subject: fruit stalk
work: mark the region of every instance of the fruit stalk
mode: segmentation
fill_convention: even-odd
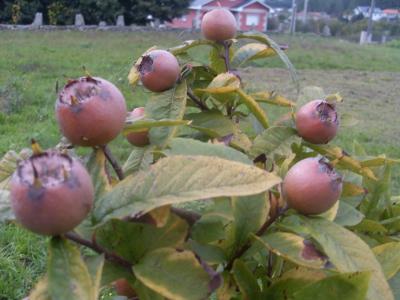
[[[117,160],[115,159],[107,145],[103,145],[105,146],[102,146],[102,149],[105,155],[105,156],[113,168],[118,177],[119,180],[123,180],[125,176],[124,175],[123,171]]]

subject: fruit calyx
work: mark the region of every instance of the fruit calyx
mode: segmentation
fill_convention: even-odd
[[[72,106],[77,105],[84,102],[88,100],[94,96],[99,95],[100,91],[97,87],[101,82],[90,76],[86,76],[78,79],[70,80],[67,83],[64,87],[64,89],[60,92],[58,100],[63,104],[67,104]]]
[[[71,171],[73,162],[69,156],[55,151],[48,151],[41,153],[32,155],[30,158],[24,161],[20,162],[17,168],[17,175],[21,183],[36,188],[48,188],[57,186],[68,182],[71,177],[69,175]]]
[[[326,101],[322,101],[317,105],[316,110],[318,113],[321,120],[322,121],[326,123],[333,123],[338,124],[338,118],[336,110],[334,105],[329,103]]]
[[[148,54],[143,56],[141,61],[137,68],[138,72],[143,76],[153,71],[153,59],[150,54]]]

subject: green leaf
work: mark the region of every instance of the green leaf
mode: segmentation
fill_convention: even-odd
[[[367,178],[363,178],[363,185],[369,191],[361,205],[360,210],[365,214],[367,218],[372,219],[379,219],[379,218],[385,210],[388,210],[391,217],[393,216],[392,209],[392,204],[390,200],[391,194],[391,185],[392,169],[392,165],[388,164],[378,169],[375,169],[375,173],[377,176],[378,180],[371,180]]]
[[[232,239],[233,243],[231,251],[231,256],[239,249],[247,243],[252,233],[256,233],[264,224],[268,218],[270,208],[269,193],[260,193],[262,194],[244,197],[233,197],[231,202],[234,220],[232,229],[233,237]]]
[[[186,52],[190,49],[199,46],[207,45],[210,46],[215,47],[215,46],[214,42],[207,40],[202,40],[198,39],[200,40],[188,40],[186,41],[181,45],[174,47],[168,49],[168,51],[175,55],[178,55]]]
[[[101,281],[103,272],[104,262],[104,255],[98,255],[94,256],[91,256],[86,258],[85,262],[92,280],[93,287],[95,292],[94,299],[98,299],[99,298],[99,294],[101,287]]]
[[[189,245],[191,250],[197,254],[201,259],[210,264],[220,264],[226,261],[227,259],[224,252],[223,251],[220,247],[213,245],[200,243],[194,240],[189,240],[188,245]]]
[[[92,283],[91,277],[86,266],[81,258],[79,250],[68,241],[59,237],[53,237],[50,242],[47,273],[48,277],[48,288],[51,299],[64,300],[95,300],[95,296],[96,292]]]
[[[168,148],[170,149],[163,151],[167,156],[178,155],[195,155],[210,156],[219,157],[227,160],[231,160],[239,162],[250,165],[253,165],[253,162],[243,153],[224,145],[217,144],[213,144],[201,142],[193,139],[179,138],[175,138],[170,141]]]
[[[286,54],[276,42],[271,39],[268,35],[262,33],[254,32],[250,32],[246,33],[238,34],[237,39],[251,39],[256,40],[268,46],[273,49],[287,67],[290,73],[291,77],[293,81],[296,85],[297,90],[299,91],[299,82],[297,74],[295,69],[293,65],[290,61]]]
[[[258,102],[266,103],[278,106],[285,107],[291,107],[289,108],[296,106],[296,103],[287,99],[284,97],[274,92],[259,92],[255,93],[249,95]]]
[[[364,300],[366,296],[371,276],[371,272],[358,272],[356,273],[348,273],[335,275],[321,280],[317,282],[313,283],[298,291],[296,291],[291,299],[296,300],[307,300],[312,299],[323,292],[323,299],[330,300],[346,299],[357,300]]]
[[[398,272],[395,276],[390,279],[389,282],[391,288],[394,294],[396,300],[399,299],[400,299],[400,272]]]
[[[218,44],[214,44],[214,47],[210,50],[209,55],[210,66],[217,74],[222,73],[227,72],[224,58],[225,52],[223,45]],[[233,51],[231,47],[230,50],[230,57],[232,57]]]
[[[95,189],[95,199],[97,199],[102,195],[107,192],[111,190],[111,186],[106,169],[106,163],[107,163],[105,155],[103,149],[98,148],[93,150],[89,158],[87,165],[87,169],[92,179],[93,184]]]
[[[338,201],[339,203],[339,208],[335,220],[334,218],[335,223],[339,224],[343,226],[354,226],[360,223],[365,217],[362,213],[355,208],[344,201]]]
[[[269,127],[269,123],[267,115],[257,102],[249,95],[244,92],[243,90],[239,89],[238,88],[237,92],[240,98],[240,100],[249,110],[263,126],[264,128],[268,128]]]
[[[190,127],[201,132],[206,135],[213,138],[221,138],[226,137],[232,135],[232,140],[229,144],[233,147],[241,150],[246,151],[251,147],[251,142],[247,136],[241,132],[238,126],[231,120],[220,112],[212,110],[214,111],[207,111],[199,113],[189,114],[186,117],[192,120]]]
[[[295,234],[283,232],[277,232],[273,233],[270,233],[261,237],[252,236],[265,247],[277,255],[298,265],[310,268],[319,269],[324,269],[328,261],[326,257],[316,249],[316,247],[309,241]]]
[[[192,252],[184,250],[178,250],[170,248],[162,248],[149,253],[133,268],[135,276],[145,285],[167,298],[179,300],[197,300],[205,299],[215,290],[219,287],[222,282],[220,276],[203,263],[198,260]]]
[[[301,138],[297,134],[296,130],[290,127],[277,126],[266,129],[261,135],[257,136],[250,151],[250,156],[255,157],[264,154],[268,157],[273,157],[273,155],[278,154],[284,156],[289,156],[292,152],[291,147],[293,143],[301,143]]]
[[[0,190],[0,224],[5,222],[14,220],[15,218],[14,214],[12,210],[11,205],[10,192],[6,190]]]
[[[159,294],[154,291],[143,284],[138,280],[137,279],[134,285],[134,289],[138,296],[140,300],[165,300],[165,298]]]
[[[234,68],[237,68],[248,62],[252,60],[274,56],[276,55],[276,52],[270,47],[264,44],[256,43],[250,43],[243,46],[237,50],[234,54],[232,58],[231,66]]]
[[[285,229],[304,235],[309,235],[316,241],[327,256],[332,264],[336,268],[341,272],[358,272],[371,271],[372,275],[370,285],[368,289],[367,299],[371,300],[380,299],[389,300],[393,299],[392,293],[383,273],[380,265],[372,251],[359,237],[350,231],[332,222],[323,219],[302,217],[298,216],[291,216],[284,219],[280,226]]]
[[[231,93],[237,91],[240,87],[240,82],[239,78],[235,75],[231,73],[222,73],[218,75],[217,75],[208,86],[207,88],[202,89],[198,89],[195,91],[203,92],[211,94],[224,94]]]
[[[172,89],[166,92],[156,94],[150,98],[145,107],[146,115],[151,119],[160,121],[164,119],[182,121],[186,107],[187,95],[187,84],[185,80],[183,80]],[[168,141],[172,137],[176,134],[177,126],[169,127],[154,128],[150,129],[149,136],[151,143],[160,146],[164,146]]]
[[[160,160],[145,171],[129,176],[115,186],[113,190],[100,199],[94,209],[94,216],[97,221],[103,222],[109,219],[129,215],[133,216],[142,215],[155,208],[169,204],[174,204],[216,197],[231,196],[245,196],[260,193],[269,189],[281,182],[280,178],[273,174],[264,171],[256,167],[215,157],[197,156],[172,156]]]
[[[386,234],[387,232],[387,230],[380,222],[372,220],[367,219],[363,219],[360,223],[352,227],[352,230],[355,231],[366,233],[377,234]]]
[[[225,229],[226,224],[232,220],[228,220],[223,216],[212,213],[204,214],[194,225],[191,232],[191,235],[194,240],[200,243],[207,244],[217,241],[222,240],[226,238]]]
[[[257,281],[251,270],[247,267],[245,263],[239,259],[236,259],[233,265],[233,276],[240,290],[243,295],[243,299],[248,300],[253,300],[262,299],[261,295],[261,291]]]
[[[115,219],[111,220],[96,230],[96,242],[110,251],[117,254],[129,261],[135,263],[148,253],[156,249],[166,247],[182,247],[187,235],[188,227],[187,223],[174,215],[171,215],[165,226],[157,228],[156,226],[149,224],[128,222]]]
[[[122,168],[124,173],[126,176],[131,174],[135,172],[149,167],[153,160],[153,155],[151,151],[153,149],[150,147],[133,147],[133,149],[128,158],[124,164]]]
[[[373,251],[381,265],[386,278],[386,279],[390,279],[398,273],[400,269],[400,242],[389,242],[391,243],[386,243],[373,248]]]

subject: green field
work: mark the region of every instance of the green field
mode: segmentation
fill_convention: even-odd
[[[56,81],[61,85],[68,79],[83,75],[82,66],[86,67],[92,75],[103,77],[115,83],[124,93],[130,109],[145,103],[149,93],[140,89],[133,94],[128,85],[126,77],[133,61],[150,46],[157,45],[167,48],[184,40],[194,38],[189,33],[169,32],[116,33],[106,32],[22,32],[0,31],[0,156],[10,149],[18,150],[29,145],[31,137],[37,139],[44,148],[55,146],[60,139],[53,112],[56,95]],[[360,121],[356,127],[342,129],[339,137],[335,142],[351,152],[352,140],[357,139],[373,154],[387,153],[391,157],[400,158],[399,122],[400,104],[400,49],[376,45],[363,47],[344,41],[307,36],[276,36],[278,42],[290,45],[288,54],[294,64],[298,68],[302,86],[322,86],[327,93],[341,92],[346,100],[339,111],[353,114]],[[0,300],[22,299],[44,269],[46,252],[45,240],[9,224],[9,226],[0,226]],[[291,98],[296,97],[288,76],[278,59],[274,58],[245,68],[242,75],[251,82],[246,88],[255,89],[274,89]],[[118,157],[123,158],[129,153],[129,144],[120,137],[110,145]],[[202,62],[206,61],[207,53],[198,49],[193,57]],[[396,183],[394,187],[395,193],[400,194],[400,171],[395,169]],[[277,110],[267,111],[272,120],[276,117]]]

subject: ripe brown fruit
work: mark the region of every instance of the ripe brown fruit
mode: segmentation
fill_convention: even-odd
[[[60,93],[56,105],[56,114],[59,126],[63,135],[74,145],[85,146],[94,146],[105,145],[114,139],[124,128],[127,111],[125,100],[119,89],[110,82],[101,78],[83,77],[76,80],[69,81]]]
[[[151,91],[156,92],[162,92],[167,90],[173,87],[177,81],[179,77],[180,73],[180,69],[179,64],[175,56],[169,52],[164,50],[153,50],[148,53],[142,57],[142,61],[137,68],[140,75],[141,80],[144,86]]]
[[[339,124],[337,113],[335,107],[331,104],[323,100],[314,100],[302,106],[296,115],[296,127],[299,135],[305,140],[314,144],[324,144],[329,142],[336,136]]]
[[[126,279],[122,278],[113,282],[113,285],[117,295],[121,296],[125,296],[129,298],[132,298],[136,296],[136,294],[132,287],[131,287],[129,283]]]
[[[145,146],[149,144],[148,130],[143,130],[145,131],[137,132],[133,132],[129,133],[126,137],[129,142],[130,143],[135,146],[141,147]],[[130,114],[130,117],[133,121],[138,120],[143,118],[145,113],[144,107],[137,107],[139,108],[135,108]]]
[[[201,29],[202,33],[206,39],[214,41],[222,41],[234,38],[236,34],[237,30],[237,23],[235,17],[229,10],[222,8],[218,8],[210,11],[205,14],[202,20]]]
[[[284,198],[290,207],[296,210],[300,213],[306,215],[320,214],[325,212],[331,208],[340,197],[342,190],[342,178],[333,168],[329,163],[325,162],[323,158],[307,158],[296,163],[288,172],[283,182],[282,190]]]
[[[94,195],[94,188],[89,174],[79,161],[66,155],[51,151],[34,155],[30,158],[21,162],[12,177],[10,185],[11,202],[13,211],[18,221],[26,228],[36,233],[47,235],[59,235],[70,231],[83,221],[89,212],[92,206]]]

